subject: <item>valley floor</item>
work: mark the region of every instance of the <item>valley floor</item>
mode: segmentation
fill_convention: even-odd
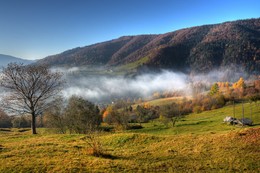
[[[260,172],[260,113],[257,107],[253,107],[253,118],[256,125],[251,127],[239,127],[223,124],[222,121],[225,116],[230,113],[232,107],[227,106],[221,109],[200,113],[202,114],[192,114],[176,124],[176,127],[166,127],[155,121],[143,125],[143,129],[112,133],[109,132],[98,135],[95,139],[101,143],[105,153],[107,153],[106,157],[96,157],[91,155],[91,149],[83,135],[57,134],[51,134],[48,129],[38,129],[39,134],[35,135],[30,135],[30,131],[24,131],[17,129],[2,129],[0,132],[0,172],[8,173],[9,172],[251,172]],[[247,104],[244,108],[248,108]]]

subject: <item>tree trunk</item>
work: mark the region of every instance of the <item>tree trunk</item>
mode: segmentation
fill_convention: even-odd
[[[244,118],[244,101],[242,101],[242,118]]]
[[[235,101],[233,101],[233,116],[235,119]]]
[[[242,101],[242,122],[244,126],[244,101]]]
[[[250,117],[252,121],[252,105],[250,101]]]
[[[174,127],[176,122],[176,119],[175,118],[171,118],[172,123],[172,127]]]
[[[32,112],[32,117],[31,124],[32,134],[37,134],[36,131],[36,117],[35,112]]]

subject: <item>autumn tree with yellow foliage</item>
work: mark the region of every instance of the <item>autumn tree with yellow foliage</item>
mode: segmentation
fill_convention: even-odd
[[[243,78],[241,77],[238,81],[233,84],[233,88],[236,89],[244,89],[246,86]]]

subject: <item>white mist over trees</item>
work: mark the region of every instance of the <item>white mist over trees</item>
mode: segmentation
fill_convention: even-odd
[[[139,75],[133,78],[129,78],[121,76],[96,76],[98,75],[84,77],[80,77],[75,79],[74,77],[67,77],[68,85],[63,91],[63,95],[67,98],[73,95],[78,95],[92,101],[106,101],[114,99],[112,98],[142,97],[146,97],[151,96],[153,92],[180,90],[187,86],[187,76],[182,73],[176,73],[168,71],[163,71],[159,73],[151,73]]]
[[[71,97],[73,95],[77,95],[82,97],[93,102],[110,102],[114,99],[141,98],[145,98],[150,97],[156,92],[164,92],[166,91],[171,92],[180,91],[187,96],[192,95],[193,91],[193,86],[196,86],[198,83],[209,88],[214,82],[221,81],[234,81],[238,80],[241,76],[244,77],[247,75],[242,68],[232,67],[226,67],[222,69],[218,70],[213,70],[206,74],[199,74],[189,75],[179,72],[175,72],[168,70],[163,70],[160,72],[152,72],[148,73],[140,74],[134,77],[128,77],[112,75],[79,75],[83,70],[79,68],[73,68],[67,69],[59,68],[55,70],[63,71],[68,84],[62,92],[64,97],[67,98]]]

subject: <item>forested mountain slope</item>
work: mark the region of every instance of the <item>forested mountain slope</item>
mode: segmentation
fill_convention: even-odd
[[[187,28],[159,35],[149,35],[127,36],[112,40],[88,46],[72,49],[59,54],[47,57],[39,61],[39,63],[46,63],[55,66],[82,66],[86,65],[119,66],[142,60],[142,64],[137,65],[156,68],[168,68],[176,70],[185,71],[206,72],[215,67],[226,66],[232,64],[243,66],[249,73],[259,73],[260,69],[260,18],[257,19],[240,20],[231,22],[227,22],[219,24],[199,26],[195,27]]]

